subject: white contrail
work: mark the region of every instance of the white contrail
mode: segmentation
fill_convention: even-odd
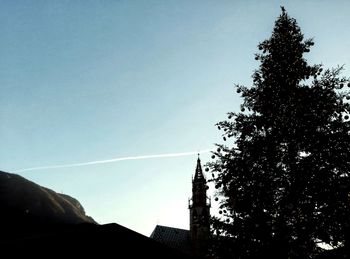
[[[111,163],[120,161],[131,160],[149,159],[156,158],[176,157],[185,156],[190,156],[190,155],[207,153],[211,151],[213,151],[213,149],[206,149],[204,150],[187,152],[177,153],[159,154],[153,155],[133,156],[114,158],[106,160],[100,160],[87,162],[68,164],[55,165],[43,166],[28,168],[15,170],[14,172],[17,173],[29,171],[40,170],[50,169],[65,168],[76,167],[92,165],[99,164]]]

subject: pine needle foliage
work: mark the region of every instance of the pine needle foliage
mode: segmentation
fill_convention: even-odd
[[[341,76],[342,67],[324,70],[322,65],[309,65],[304,56],[314,44],[313,39],[305,39],[295,19],[291,18],[282,6],[282,11],[275,24],[271,37],[258,45],[259,53],[254,56],[261,64],[252,76],[253,82],[251,87],[236,85],[237,91],[243,98],[241,112],[228,114],[228,119],[217,124],[218,128],[224,131],[223,138],[227,144],[217,144],[217,150],[213,155],[213,161],[207,164],[218,192],[216,198],[220,205],[220,217],[212,217],[212,226],[214,231],[211,258],[276,258],[315,258],[325,252],[322,248],[326,245],[335,249],[341,249],[348,245],[350,220],[350,127],[349,114],[350,110],[349,79]]]

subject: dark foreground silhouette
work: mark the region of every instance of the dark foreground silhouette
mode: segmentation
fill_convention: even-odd
[[[163,245],[149,238],[117,224],[100,225],[88,223],[87,224],[71,225],[67,224],[61,225],[60,224],[54,225],[36,226],[36,230],[29,231],[24,233],[22,232],[18,235],[12,235],[7,238],[2,234],[0,243],[1,251],[6,254],[10,254],[14,257],[24,255],[42,258],[61,257],[69,258],[77,256],[79,258],[85,257],[89,258],[93,255],[99,258],[182,258],[191,258],[191,257],[179,251]]]
[[[0,247],[1,255],[9,255],[12,259],[21,256],[40,258],[55,258],[59,257],[70,258],[75,256],[79,258],[95,256],[99,258],[135,258],[139,257],[148,258],[192,258],[177,250],[168,247],[138,233],[117,224],[98,225],[91,217],[86,216],[83,208],[77,200],[67,195],[58,194],[51,190],[40,186],[18,175],[0,172]]]

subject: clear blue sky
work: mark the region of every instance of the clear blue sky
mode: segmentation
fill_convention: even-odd
[[[226,118],[226,112],[238,110],[241,102],[233,87],[234,83],[250,85],[252,71],[259,66],[254,57],[259,42],[269,37],[281,5],[285,6],[289,14],[297,20],[307,38],[314,37],[315,45],[307,57],[311,63],[322,63],[327,67],[345,64],[345,75],[350,75],[349,1],[186,1],[10,1],[0,1],[0,170],[12,172],[24,168],[94,161],[118,157],[195,151],[214,147],[212,143],[221,142],[220,133],[213,124]],[[100,223],[116,222],[146,235],[150,234],[156,224],[188,228],[187,198],[191,195],[191,176],[194,172],[196,160],[194,156],[124,161],[79,167],[41,170],[24,172],[20,174],[42,185],[73,196],[80,200],[88,214]],[[203,163],[209,160],[209,154],[202,155]]]

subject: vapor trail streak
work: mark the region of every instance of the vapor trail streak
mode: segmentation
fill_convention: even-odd
[[[92,165],[101,164],[111,163],[121,161],[130,160],[134,160],[149,159],[156,158],[177,157],[194,155],[198,153],[202,154],[205,153],[212,151],[212,149],[205,149],[205,150],[177,153],[159,154],[153,155],[133,156],[114,158],[106,160],[100,160],[87,162],[68,164],[55,165],[43,166],[28,168],[16,170],[13,172],[17,173],[30,171],[41,170],[50,169],[65,168],[76,167]]]

